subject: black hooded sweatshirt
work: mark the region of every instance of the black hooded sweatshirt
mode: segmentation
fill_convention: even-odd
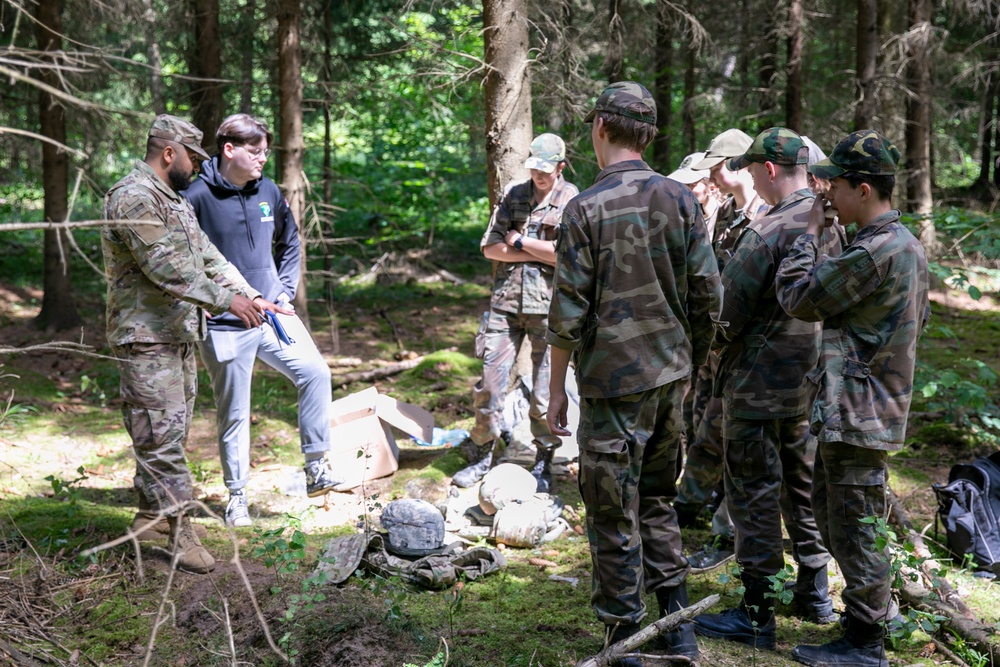
[[[201,174],[183,194],[193,207],[201,227],[227,260],[234,264],[246,280],[268,300],[273,301],[283,292],[291,299],[295,296],[300,267],[300,246],[297,227],[286,200],[277,185],[265,176],[239,188],[225,180],[219,172],[219,156],[202,163]],[[220,330],[242,330],[246,327],[237,317],[227,312],[208,320],[208,328]]]

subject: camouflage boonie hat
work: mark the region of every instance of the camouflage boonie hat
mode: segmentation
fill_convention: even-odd
[[[203,133],[191,123],[175,116],[160,114],[154,121],[147,137],[159,138],[178,143],[207,160],[209,156],[201,145]]]
[[[808,164],[809,148],[799,134],[787,128],[773,127],[759,134],[743,155],[733,157],[727,161],[728,170],[735,171],[748,167],[751,162],[771,162],[775,164],[788,165]]]
[[[524,164],[525,168],[541,171],[545,173],[554,173],[559,163],[565,160],[565,142],[558,136],[551,133],[544,133],[535,138],[529,146],[529,156]]]
[[[594,108],[584,119],[584,123],[592,123],[598,111],[620,115],[644,123],[655,125],[657,117],[655,102],[650,92],[643,86],[637,82],[624,81],[613,83],[606,87],[598,98]],[[626,107],[639,103],[648,106],[649,112],[630,110]]]
[[[382,513],[380,521],[383,528],[387,531],[386,548],[392,553],[403,556],[416,556],[420,557],[442,552],[445,533],[444,518],[440,511],[427,501],[419,499],[403,499],[390,502]]]
[[[752,145],[754,139],[740,129],[732,128],[721,133],[713,139],[708,148],[703,159],[691,165],[691,169],[702,170],[708,170],[727,159],[741,155]]]
[[[861,130],[850,134],[835,147],[828,158],[809,167],[809,172],[818,178],[830,180],[848,172],[869,175],[894,175],[901,155],[897,147],[885,137],[873,130]]]

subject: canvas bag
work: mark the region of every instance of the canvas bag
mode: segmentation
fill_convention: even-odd
[[[995,452],[992,456],[980,458],[970,463],[958,463],[951,468],[948,484],[934,484],[933,488],[938,500],[937,518],[944,527],[947,545],[959,563],[965,560],[965,554],[971,554],[973,561],[978,569],[1000,575],[1000,495],[1000,452]]]

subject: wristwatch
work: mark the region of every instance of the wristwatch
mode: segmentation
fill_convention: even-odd
[[[512,245],[515,249],[520,250],[524,249],[523,248],[523,235],[519,235]]]

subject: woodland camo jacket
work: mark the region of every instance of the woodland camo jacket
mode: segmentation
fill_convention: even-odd
[[[721,296],[717,264],[703,220],[700,205],[686,187],[652,171],[642,160],[617,162],[603,169],[592,186],[567,205],[557,247],[557,261],[547,341],[555,347],[574,351],[580,396],[606,398],[617,397],[653,389],[687,376],[706,359]]]
[[[776,279],[777,299],[790,314],[801,319],[823,322],[823,347],[819,366],[808,377],[818,390],[811,417],[812,430],[821,442],[841,442],[872,449],[901,450],[912,396],[917,340],[929,318],[928,271],[923,245],[899,222],[899,211],[892,211],[869,222],[839,256],[821,257],[813,235],[803,234],[797,240],[780,267]]]

